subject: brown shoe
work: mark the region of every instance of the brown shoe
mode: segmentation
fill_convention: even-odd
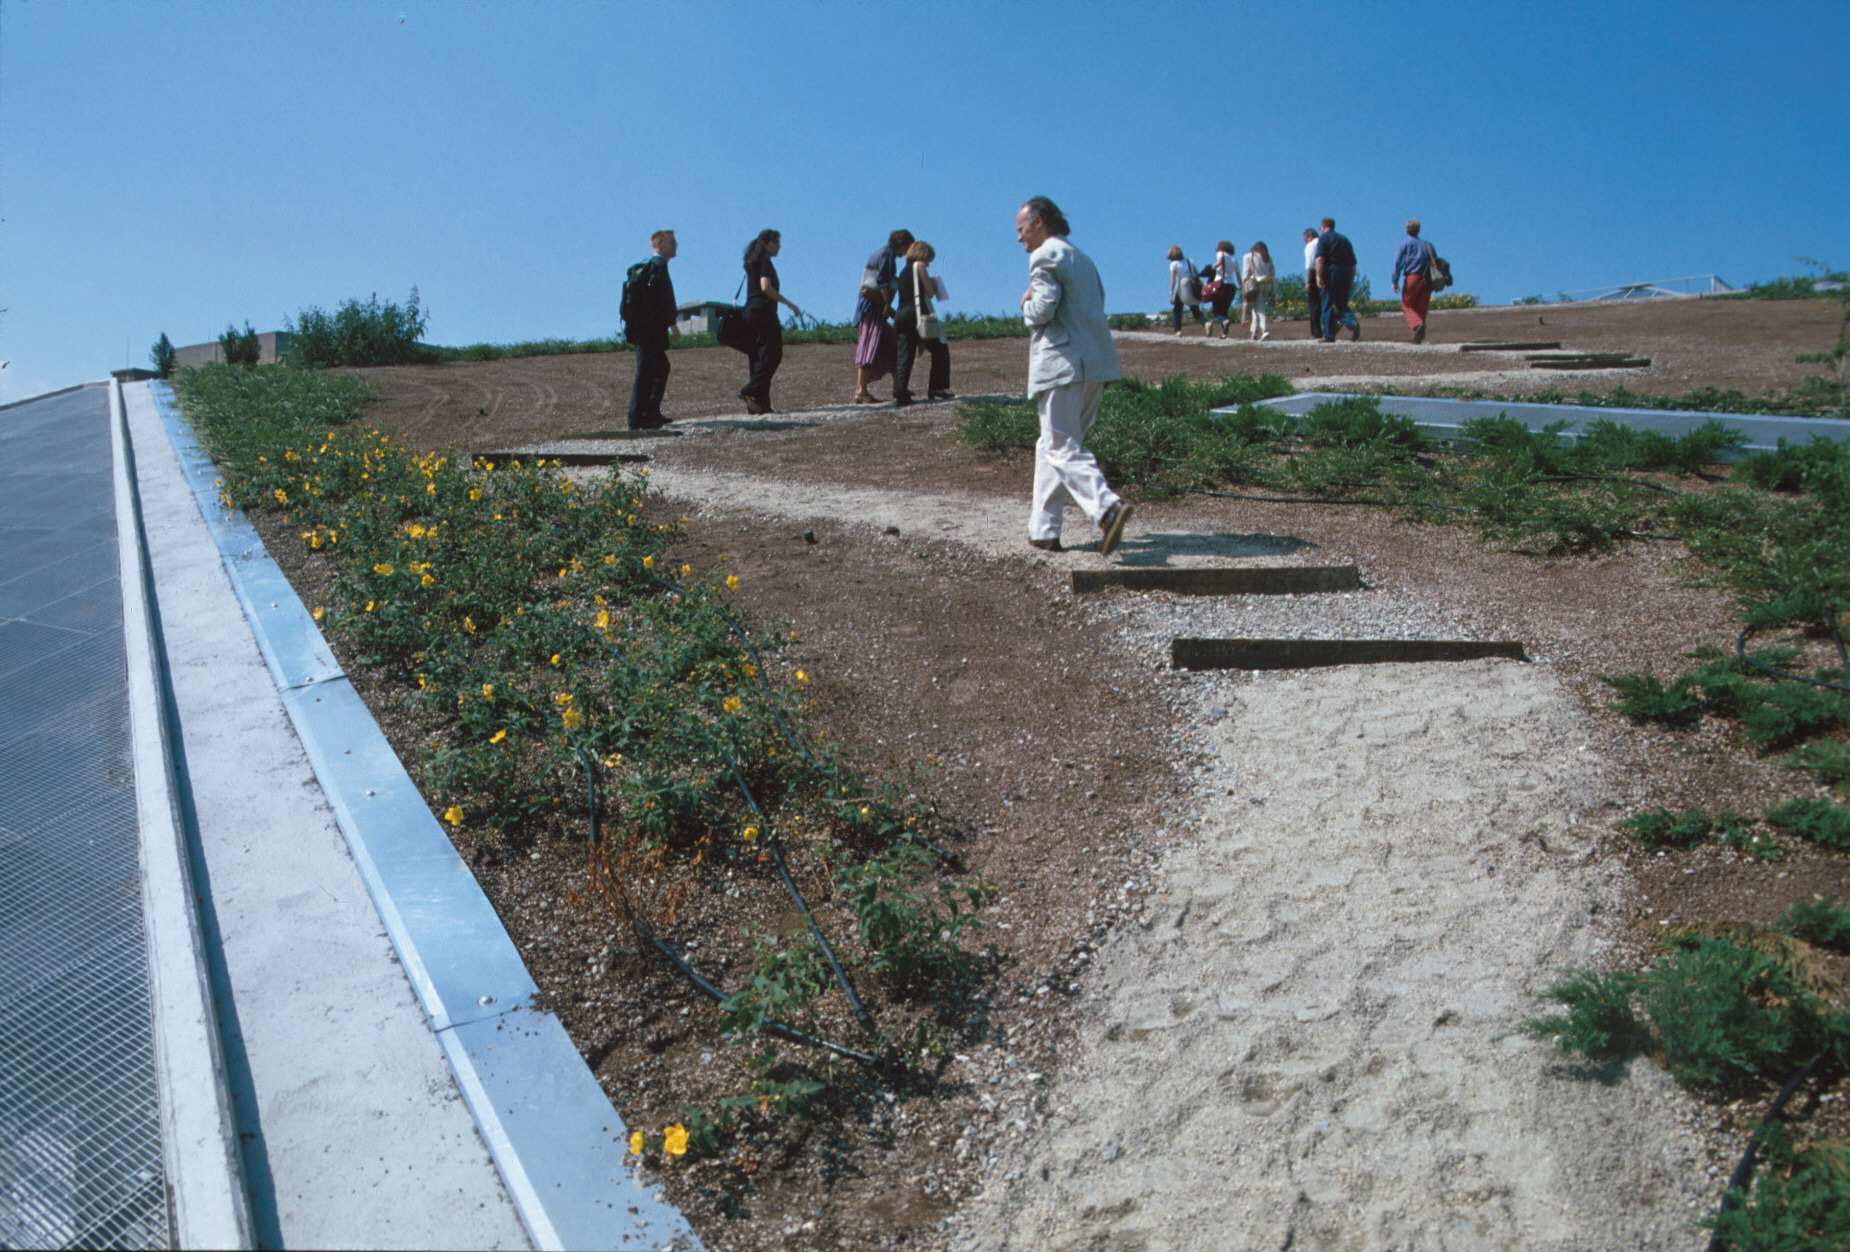
[[[1028,542],[1031,547],[1044,551],[1059,552],[1064,551],[1060,540],[1058,536],[1049,538],[1041,539],[1030,538]]]
[[[1120,544],[1124,527],[1133,511],[1133,506],[1125,502],[1121,501],[1112,507],[1100,521],[1099,525],[1103,536],[1101,543],[1100,552],[1102,556],[1110,556]]]

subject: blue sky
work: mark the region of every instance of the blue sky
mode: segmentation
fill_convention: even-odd
[[[0,0],[0,360],[0,403],[92,378],[145,357],[158,333],[195,343],[237,321],[272,330],[304,306],[421,289],[436,343],[611,334],[621,274],[658,225],[678,229],[677,287],[684,298],[731,296],[744,243],[763,225],[782,229],[785,290],[808,311],[845,319],[864,256],[899,224],[936,244],[954,308],[1012,310],[1026,270],[1011,215],[1027,194],[1053,195],[1101,266],[1114,311],[1160,306],[1170,243],[1201,259],[1218,239],[1266,240],[1289,273],[1302,226],[1329,212],[1353,240],[1378,291],[1407,215],[1421,216],[1464,290],[1488,300],[1712,271],[1735,283],[1798,271],[1797,255],[1850,267],[1850,126],[1830,65],[1850,41],[1850,4],[1230,4],[808,3],[785,5],[574,3],[130,3]]]

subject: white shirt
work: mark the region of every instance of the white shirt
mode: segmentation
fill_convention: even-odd
[[[1319,239],[1314,237],[1304,245],[1304,256],[1305,272],[1307,277],[1314,275],[1314,264],[1315,254]]]
[[[1199,277],[1191,263],[1184,258],[1169,262],[1170,276],[1170,297],[1172,301],[1182,296],[1182,282],[1191,277]]]
[[[1214,271],[1221,282],[1232,284],[1238,281],[1238,263],[1235,255],[1222,251],[1217,251],[1214,264]]]
[[[1244,256],[1242,278],[1258,280],[1262,282],[1274,279],[1275,275],[1273,264],[1255,252],[1250,251]]]

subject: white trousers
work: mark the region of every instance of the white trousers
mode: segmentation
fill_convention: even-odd
[[[1103,391],[1103,383],[1077,383],[1048,389],[1035,396],[1041,430],[1035,449],[1035,469],[1029,527],[1030,539],[1048,539],[1060,536],[1065,507],[1070,499],[1096,524],[1120,499],[1109,487],[1095,457],[1082,444],[1098,415]]]
[[[1256,295],[1247,302],[1251,323],[1251,338],[1256,339],[1269,332],[1268,315],[1268,302],[1265,297]]]

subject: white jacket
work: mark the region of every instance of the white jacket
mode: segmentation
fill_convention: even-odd
[[[1030,397],[1059,386],[1116,380],[1121,377],[1119,356],[1107,322],[1102,281],[1091,259],[1063,238],[1050,237],[1030,255],[1029,297],[1023,304],[1024,321],[1031,328],[1028,390]]]

